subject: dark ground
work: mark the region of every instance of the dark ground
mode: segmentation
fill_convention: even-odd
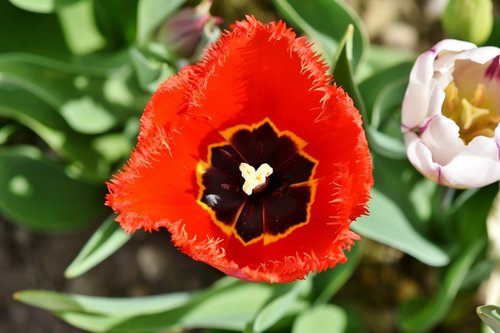
[[[63,234],[42,234],[29,231],[0,220],[0,333],[74,333],[83,331],[71,327],[45,311],[12,300],[12,294],[17,291],[27,289],[42,289],[100,296],[126,297],[165,293],[174,291],[198,289],[207,286],[223,275],[209,266],[192,260],[177,250],[170,242],[170,237],[165,231],[151,234],[137,232],[125,246],[99,266],[80,277],[70,280],[65,279],[63,274],[65,269],[74,258],[99,224],[90,225],[82,231]]]

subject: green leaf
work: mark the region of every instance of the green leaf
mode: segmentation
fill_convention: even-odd
[[[352,275],[360,260],[361,256],[361,252],[358,243],[352,247],[350,251],[346,253],[347,258],[347,262],[336,266],[334,268],[321,273],[314,277],[313,292],[317,295],[314,299],[314,304],[317,305],[327,303],[339,291]]]
[[[301,16],[296,8],[287,0],[273,0],[274,3],[281,15],[294,26],[304,32],[311,40],[315,42],[313,46],[314,50],[323,56],[323,58],[329,65],[338,45],[338,42],[323,32],[316,29],[312,22],[308,22]]]
[[[131,234],[124,232],[120,226],[115,220],[116,215],[112,215],[105,220],[105,221],[96,231],[87,242],[78,255],[68,267],[64,274],[66,278],[74,278],[83,274],[94,267],[114,253],[126,243],[131,238]]]
[[[427,234],[426,225],[429,221],[434,203],[434,194],[437,188],[435,183],[422,177],[422,176],[407,159],[391,159],[372,151],[373,167],[373,174],[376,181],[375,188],[389,198],[399,209],[419,232],[425,235]],[[407,189],[407,195],[401,195],[401,188]],[[420,216],[421,209],[425,210],[427,215],[423,217]],[[423,182],[428,184],[421,184]]]
[[[61,114],[70,126],[78,132],[86,134],[100,134],[112,128],[116,124],[115,119],[102,105],[98,103],[90,96],[86,96],[81,98],[67,101],[62,105],[60,110]]]
[[[353,67],[355,70],[364,57],[364,52],[368,47],[368,40],[367,35],[360,19],[352,8],[345,2],[341,0],[312,0],[308,1],[298,0],[272,0],[280,14],[284,16],[290,23],[304,32],[314,41],[318,44],[317,50],[322,53],[329,65],[331,64],[336,48],[349,25],[354,25],[354,34]]]
[[[128,319],[113,327],[111,331],[136,332],[153,331],[173,327],[188,329],[193,328],[216,328],[229,330],[242,331],[266,302],[272,293],[272,289],[269,285],[246,283],[227,288],[218,291],[209,291],[204,295],[200,295],[200,299],[193,299],[191,303],[182,308],[177,311],[173,311],[141,316]]]
[[[111,133],[98,136],[92,143],[92,147],[104,157],[108,162],[112,163],[117,162],[129,156],[130,153],[133,147],[131,142],[127,135],[123,133]]]
[[[7,54],[8,55],[0,55],[0,72],[2,76],[2,81],[14,83],[18,86],[30,92],[42,100],[55,109],[58,109],[66,100],[78,98],[80,93],[73,83],[73,76],[66,72],[53,68],[48,68],[35,63],[25,63],[18,61]]]
[[[43,126],[48,129],[53,129],[54,133],[57,128],[64,128],[66,124],[61,116],[54,110],[49,107],[41,100],[11,84],[4,82],[0,82],[0,116],[15,119],[30,128],[44,138],[43,130],[38,131],[36,127]],[[47,134],[47,141],[50,146],[52,143],[50,138],[51,134]]]
[[[372,117],[371,113],[375,103],[380,93],[385,89],[388,84],[393,84],[393,82],[405,79],[408,80],[411,69],[413,65],[413,61],[405,61],[385,69],[363,80],[359,85],[359,90],[364,100],[369,120]]]
[[[12,4],[22,9],[33,12],[38,13],[51,13],[64,6],[80,0],[35,0],[37,1],[29,0],[9,0]]]
[[[445,221],[448,222],[442,226],[448,230],[442,230],[443,234],[447,234],[451,243],[461,246],[465,246],[486,238],[487,233],[486,222],[494,202],[496,196],[499,192],[499,183],[494,183],[477,190],[467,201],[463,202],[458,210]],[[452,224],[455,231],[449,230]],[[450,210],[456,205],[454,203]]]
[[[84,133],[99,133],[113,126],[115,121],[124,122],[129,118],[132,112],[138,110],[135,104],[142,100],[143,96],[135,91],[131,91],[129,87],[120,86],[121,98],[114,95],[118,91],[116,82],[118,79],[123,86],[128,84],[122,72],[128,66],[114,67],[124,60],[118,55],[114,58],[108,58],[100,59],[103,63],[97,76],[83,75],[76,75],[72,72],[77,68],[70,66],[57,67],[61,62],[34,61],[30,59],[26,62],[17,60],[12,54],[0,55],[0,73],[2,77],[2,82],[13,84],[31,93],[62,114],[73,128]],[[85,66],[89,66],[93,62],[89,61]],[[89,120],[96,121],[89,125]],[[110,60],[111,64],[103,64]],[[135,95],[135,99],[129,96]]]
[[[333,61],[333,74],[336,84],[342,87],[349,95],[353,100],[354,104],[361,113],[366,122],[366,112],[363,100],[354,78],[352,62],[353,63],[352,49],[353,33],[353,26],[349,25],[346,30],[344,36],[340,42],[338,49]]]
[[[0,116],[15,120],[34,131],[42,139],[57,153],[69,159],[81,168],[80,172],[83,177],[90,179],[95,179],[102,183],[103,178],[108,177],[109,171],[109,166],[104,164],[96,149],[91,146],[90,138],[72,130],[57,111],[35,96],[19,88],[15,85],[4,82],[0,82]]]
[[[374,126],[371,126],[373,116],[373,112],[368,113],[364,101],[354,77],[352,66],[352,43],[353,31],[352,26],[349,26],[342,41],[340,42],[339,47],[334,59],[333,74],[336,83],[346,91],[353,100],[355,105],[363,116],[367,137],[372,148],[376,151],[387,157],[401,159],[406,157],[405,150],[401,139],[392,137],[384,133]],[[377,128],[380,124],[380,120],[381,114],[386,114],[388,109],[392,111],[396,105],[400,104],[402,99],[401,95],[402,83],[398,82],[394,86],[390,86],[388,90],[381,94],[374,105],[374,109],[377,117]]]
[[[392,137],[372,127],[369,126],[365,128],[367,137],[369,142],[369,146],[375,151],[381,155],[393,159],[406,159],[406,152],[402,141]]]
[[[106,54],[101,54],[95,53],[91,55],[82,56],[74,58],[70,61],[56,59],[32,53],[13,52],[2,54],[1,58],[2,62],[12,62],[30,64],[27,66],[35,66],[40,68],[58,71],[69,74],[79,75],[80,81],[85,80],[86,75],[90,75],[105,78],[125,64],[128,60],[128,56],[127,52],[121,52]],[[78,78],[74,84],[78,86]]]
[[[114,111],[114,108],[119,109],[121,113],[113,112],[115,118],[123,123],[129,120],[131,116],[139,117],[141,112],[148,101],[151,95],[150,93],[144,93],[138,84],[131,64],[127,64],[115,72],[103,83],[102,88],[103,97],[110,105],[106,105],[108,111]]]
[[[131,62],[133,66],[137,76],[141,88],[150,93],[154,92],[158,87],[158,85],[166,79],[169,75],[173,74],[171,69],[167,65],[154,60],[147,57],[142,52],[135,48],[130,50]]]
[[[174,13],[178,8],[184,4],[185,0],[171,0],[167,1],[163,0],[139,0],[137,18],[137,40],[138,44],[144,44],[149,39],[152,34],[166,18]]]
[[[263,332],[272,326],[285,316],[290,308],[294,305],[300,295],[311,288],[311,280],[302,280],[289,285],[287,285],[287,291],[275,298],[273,300],[260,310],[253,324],[253,332]]]
[[[410,222],[397,205],[376,189],[372,189],[372,198],[369,204],[370,215],[359,218],[356,222],[352,224],[352,229],[363,236],[393,247],[410,255],[424,263],[431,266],[443,266],[449,263],[449,257],[445,252],[435,245],[430,242],[417,232],[412,226]]]
[[[100,49],[104,47],[106,42],[104,38],[100,33],[97,27],[94,15],[93,2],[90,0],[81,0],[60,8],[57,12],[64,34],[67,43],[70,49],[74,54],[81,55],[87,54]]]
[[[479,306],[477,309],[477,313],[478,315],[484,323],[490,327],[495,333],[500,333],[500,308],[499,306],[491,305],[482,305],[484,306]]]
[[[94,13],[97,26],[100,32],[106,39],[108,48],[116,50],[126,49],[135,42],[137,26],[137,14],[138,0],[129,0],[125,1],[121,0],[93,0]]]
[[[213,296],[202,302],[189,311],[180,321],[183,327],[190,328],[219,328],[231,330],[243,330],[249,321],[251,321],[266,302],[271,295],[272,289],[265,285],[248,283],[238,288],[235,288]]]
[[[42,15],[26,11],[18,8],[8,1],[0,1],[0,19],[3,29],[0,29],[0,54],[4,54],[10,52],[23,52],[41,55],[55,59],[60,59],[68,60],[70,52],[66,44],[63,33],[60,26],[59,20],[55,14],[48,14]],[[37,3],[40,1],[32,1],[26,0],[25,3]]]
[[[417,54],[399,49],[394,49],[374,44],[370,44],[370,48],[367,54],[366,61],[362,67],[357,71],[356,75],[357,79],[361,82],[376,76],[380,73],[404,63],[410,63],[410,70],[417,56]],[[404,76],[409,77],[409,69]],[[384,84],[392,81],[387,81],[382,83]]]
[[[386,85],[379,93],[373,105],[370,122],[367,131],[367,136],[369,140],[371,148],[383,156],[394,159],[406,159],[406,153],[403,142],[403,136],[400,130],[401,119],[399,109],[406,90],[407,80],[406,78]]]
[[[418,332],[427,331],[431,329],[441,321],[447,314],[458,292],[472,265],[478,256],[485,247],[486,242],[482,241],[471,245],[465,249],[453,263],[446,272],[437,292],[429,299],[416,299],[404,305],[401,309],[399,320],[399,324],[402,330],[406,332]]]
[[[8,124],[1,127],[0,128],[0,145],[2,145],[6,143],[8,141],[12,134],[13,134],[16,132],[17,126],[13,124]]]
[[[13,221],[33,229],[46,231],[61,230],[68,230],[85,224],[98,217],[104,212],[103,197],[103,188],[87,184],[68,177],[61,168],[51,163],[32,153],[24,150],[12,148],[5,148],[0,151],[0,201],[0,211]]]
[[[19,301],[48,310],[75,327],[94,332],[148,332],[172,329],[209,328],[216,328],[242,331],[272,294],[272,287],[266,284],[246,283],[229,278],[224,278],[210,288],[200,292],[175,293],[169,294],[135,298],[109,298],[75,295],[45,291],[30,290],[18,292],[13,296]]]
[[[387,121],[387,118],[394,117],[395,112],[394,111],[399,108],[403,99],[407,84],[408,79],[404,78],[402,79],[394,81],[384,87],[377,96],[376,100],[375,100],[371,114],[371,121],[370,123],[373,127],[378,128],[382,127]],[[399,129],[400,125],[400,121],[398,121],[398,133],[400,133]]]
[[[112,298],[61,293],[57,292],[41,290],[26,290],[14,293],[14,298],[18,301],[50,311],[58,313],[62,313],[66,312],[77,313],[75,312],[94,314],[104,316],[123,318],[167,311],[177,308],[186,304],[196,295],[196,292],[178,292],[161,295],[148,296],[132,298]]]
[[[343,333],[347,326],[347,316],[344,310],[337,306],[329,304],[324,304],[313,307],[299,315],[295,321],[292,329],[292,333]]]

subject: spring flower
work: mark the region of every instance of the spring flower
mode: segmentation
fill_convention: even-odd
[[[158,35],[158,39],[162,42],[176,55],[187,58],[191,56],[196,50],[202,38],[205,29],[213,30],[218,25],[222,22],[221,17],[211,16],[210,9],[212,4],[212,0],[205,0],[195,7],[187,7],[182,9],[167,21],[159,31]]]
[[[422,174],[435,181],[444,185],[457,188],[472,188],[485,186],[500,179],[500,163],[499,159],[500,139],[500,49],[495,47],[484,47],[478,48],[473,44],[455,40],[443,40],[418,58],[412,70],[409,83],[402,106],[402,127],[405,137],[405,143],[408,157],[411,162]]]
[[[351,222],[366,212],[366,204],[372,184],[371,161],[359,114],[351,100],[341,88],[329,84],[331,79],[326,73],[326,68],[304,38],[299,38],[281,22],[264,24],[250,16],[245,21],[237,22],[206,54],[200,63],[183,68],[178,74],[166,80],[152,97],[142,117],[138,143],[126,166],[109,184],[107,202],[119,215],[117,219],[128,233],[140,228],[150,231],[163,227],[168,229],[176,246],[195,259],[205,262],[232,276],[249,281],[286,282],[301,278],[312,271],[321,271],[347,259],[343,253],[358,237],[348,229]]]

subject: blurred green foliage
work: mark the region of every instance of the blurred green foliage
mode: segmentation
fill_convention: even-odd
[[[184,5],[184,1],[144,0],[11,0],[0,2],[0,41],[0,213],[13,222],[36,230],[51,231],[70,230],[99,219],[106,220],[66,271],[67,277],[75,277],[94,267],[120,248],[130,237],[124,233],[104,206],[105,183],[117,167],[126,159],[135,143],[140,115],[150,95],[165,78],[176,73],[181,66],[197,59],[199,51],[189,59],[183,59],[155,38],[158,28]],[[273,0],[276,10],[288,23],[309,36],[332,68],[336,82],[348,92],[362,114],[374,162],[375,187],[370,205],[371,215],[353,224],[353,229],[363,236],[395,248],[436,269],[439,280],[431,297],[407,299],[399,312],[398,329],[405,332],[428,332],[445,319],[463,289],[476,289],[490,272],[476,267],[488,267],[485,220],[499,185],[494,185],[478,190],[459,191],[442,188],[421,177],[407,161],[400,131],[400,106],[414,58],[379,46],[370,46],[362,23],[353,10],[340,0]],[[356,310],[347,305],[330,303],[355,271],[363,253],[357,244],[351,251],[348,263],[292,284],[278,285],[247,283],[225,278],[206,290],[129,299],[116,299],[65,294],[48,291],[23,291],[14,295],[18,300],[47,310],[74,326],[94,332],[146,332],[195,328],[249,332],[362,332]],[[218,29],[205,29],[199,49],[217,37]],[[496,19],[489,44],[500,46],[499,23]],[[492,312],[486,309],[481,317],[491,323]]]

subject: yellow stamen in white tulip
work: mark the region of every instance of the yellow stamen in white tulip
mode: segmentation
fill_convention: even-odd
[[[466,144],[479,135],[493,137],[495,129],[500,120],[500,117],[494,114],[486,105],[486,90],[484,84],[478,84],[471,98],[465,98],[461,96],[456,84],[452,81],[445,90],[446,97],[443,106],[443,114],[449,118],[455,121],[460,128],[460,136]]]
[[[481,117],[482,116],[487,115],[491,112],[488,109],[480,108],[472,104],[466,99],[462,99],[461,102],[461,106],[462,110],[461,115],[462,126],[464,130],[466,130],[470,128],[475,120]]]

